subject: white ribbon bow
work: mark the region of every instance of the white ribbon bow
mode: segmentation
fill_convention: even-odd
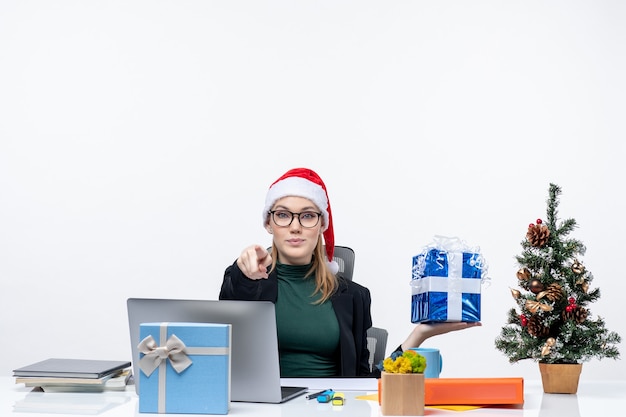
[[[149,335],[141,341],[138,347],[139,351],[145,355],[139,360],[139,367],[143,373],[149,376],[158,368],[162,361],[169,359],[174,370],[179,374],[189,367],[192,363],[191,359],[187,356],[185,344],[175,335],[171,335],[167,340],[165,346],[159,347],[153,337]]]

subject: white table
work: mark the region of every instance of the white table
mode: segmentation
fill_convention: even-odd
[[[427,407],[426,416],[436,416],[477,417],[481,416],[602,417],[622,417],[626,415],[626,381],[594,381],[582,380],[577,395],[551,394],[544,394],[539,381],[525,381],[525,404],[521,407],[481,408],[460,412]],[[64,416],[101,415],[105,417],[145,417],[153,414],[139,414],[138,409],[138,399],[132,387],[128,387],[126,391],[98,393],[53,393],[31,392],[32,390],[14,382],[13,377],[0,377],[0,417],[22,415],[56,417]],[[363,400],[354,398],[367,392],[346,391],[346,404],[341,407],[318,403],[314,400],[307,400],[302,396],[280,405],[232,402],[229,416],[286,417],[328,416],[332,412],[334,416],[348,417],[380,417],[380,408],[376,401]]]

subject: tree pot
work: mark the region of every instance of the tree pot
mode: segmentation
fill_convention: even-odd
[[[540,362],[539,365],[544,393],[576,394],[580,376],[582,369],[582,364],[549,364]]]

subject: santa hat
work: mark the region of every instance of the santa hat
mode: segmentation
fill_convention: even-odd
[[[287,196],[294,196],[306,198],[310,200],[320,209],[323,219],[323,232],[326,254],[327,254],[329,267],[335,275],[338,271],[338,264],[333,260],[334,250],[334,235],[331,209],[325,184],[316,172],[306,168],[296,168],[288,171],[275,181],[270,187],[266,196],[265,205],[263,211],[263,216],[264,224],[268,222],[269,213],[276,201]]]

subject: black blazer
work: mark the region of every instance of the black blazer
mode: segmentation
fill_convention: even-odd
[[[370,373],[369,365],[369,352],[367,348],[367,330],[372,326],[371,311],[370,313],[371,301],[370,293],[367,288],[344,278],[339,273],[339,289],[330,297],[339,324],[340,332],[340,376],[352,377],[357,376],[379,376],[379,372]],[[252,280],[244,275],[235,262],[225,270],[219,298],[226,300],[259,300],[276,302],[278,290],[277,272],[273,271],[267,279]]]

